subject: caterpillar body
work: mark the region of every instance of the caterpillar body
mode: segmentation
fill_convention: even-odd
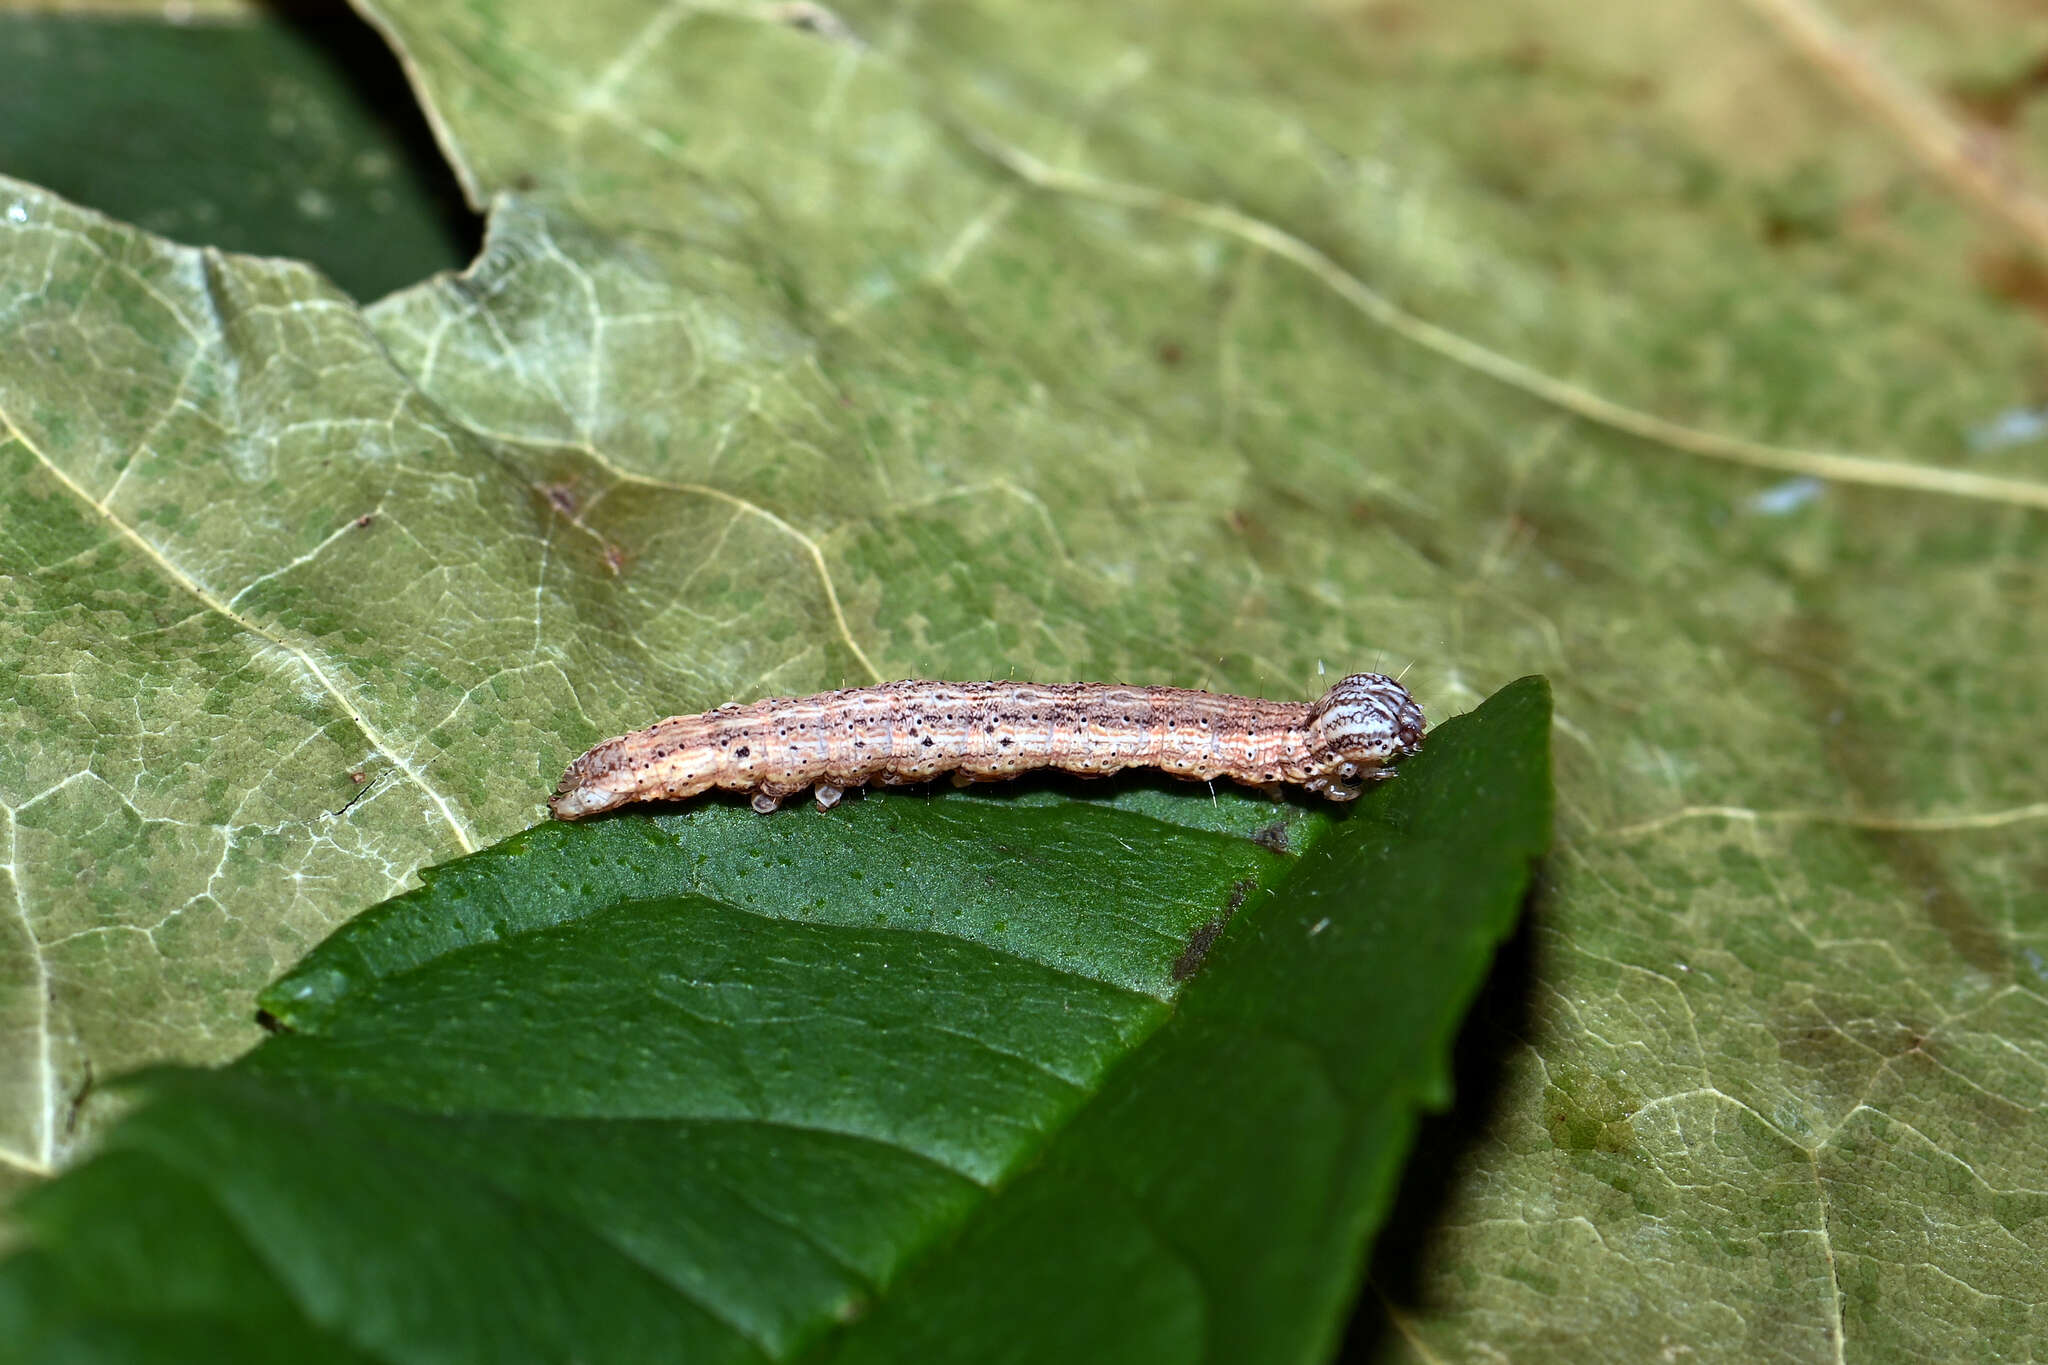
[[[1094,777],[1140,766],[1195,780],[1223,778],[1264,789],[1292,785],[1337,801],[1353,800],[1367,781],[1392,774],[1388,765],[1419,750],[1426,724],[1421,710],[1398,681],[1365,672],[1345,677],[1316,702],[1282,702],[1174,688],[1104,684],[902,681],[793,699],[771,699],[672,718],[595,746],[571,763],[549,805],[556,818],[579,819],[634,802],[680,800],[717,787],[751,793],[753,808],[764,814],[809,787],[820,809],[836,804],[850,787],[920,783],[950,773],[956,783],[1000,780],[1045,767]]]

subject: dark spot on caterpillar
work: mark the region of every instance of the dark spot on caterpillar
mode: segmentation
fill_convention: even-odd
[[[929,748],[933,746],[934,742],[933,737],[927,736],[922,740],[922,747]]]
[[[735,757],[744,759],[750,756],[751,752],[750,746],[743,745],[735,751]]]

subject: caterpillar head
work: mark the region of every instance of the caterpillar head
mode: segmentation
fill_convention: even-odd
[[[1398,682],[1382,675],[1366,673],[1346,676],[1311,708],[1307,722],[1306,789],[1337,801],[1355,800],[1364,784],[1396,760],[1419,751],[1426,722],[1420,707]]]

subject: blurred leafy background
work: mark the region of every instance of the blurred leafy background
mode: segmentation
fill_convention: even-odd
[[[529,825],[566,756],[655,712],[896,675],[1110,677],[1306,696],[1323,668],[1400,668],[1435,718],[1535,670],[1557,687],[1558,842],[1533,919],[1467,1034],[1460,1106],[1428,1140],[1378,1255],[1352,1349],[1395,1358],[1714,1355],[1803,1360],[2030,1355],[2044,1335],[2048,1068],[2042,360],[2045,19],[2010,0],[1208,5],[428,4],[361,6],[412,80],[445,173],[376,44],[331,10],[14,5],[0,28],[14,80],[0,97],[0,375],[0,676],[0,802],[14,914],[0,925],[0,1148],[16,1185],[55,1171],[99,1122],[95,1080],[148,1061],[222,1061],[252,1044],[251,997],[333,928],[436,862]],[[490,211],[482,257],[455,197]]]

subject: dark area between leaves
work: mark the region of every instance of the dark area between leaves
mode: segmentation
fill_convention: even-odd
[[[307,260],[358,300],[372,300],[441,270],[461,268],[481,249],[481,220],[466,204],[394,55],[379,35],[344,5],[278,5],[243,20],[190,23],[53,14],[0,14],[0,171],[179,241],[239,252]]]
[[[1536,920],[1541,913],[1545,885],[1540,874],[1528,893],[1514,932],[1499,948],[1485,983],[1461,1026],[1453,1054],[1454,1102],[1447,1111],[1425,1117],[1418,1131],[1415,1153],[1404,1171],[1396,1198],[1374,1246],[1368,1285],[1347,1328],[1341,1359],[1348,1362],[1381,1359],[1392,1346],[1390,1312],[1415,1313],[1431,1308],[1421,1274],[1432,1238],[1455,1192],[1466,1161],[1482,1141],[1505,1100],[1503,1089],[1509,1052],[1530,1037],[1533,996],[1537,981]]]

